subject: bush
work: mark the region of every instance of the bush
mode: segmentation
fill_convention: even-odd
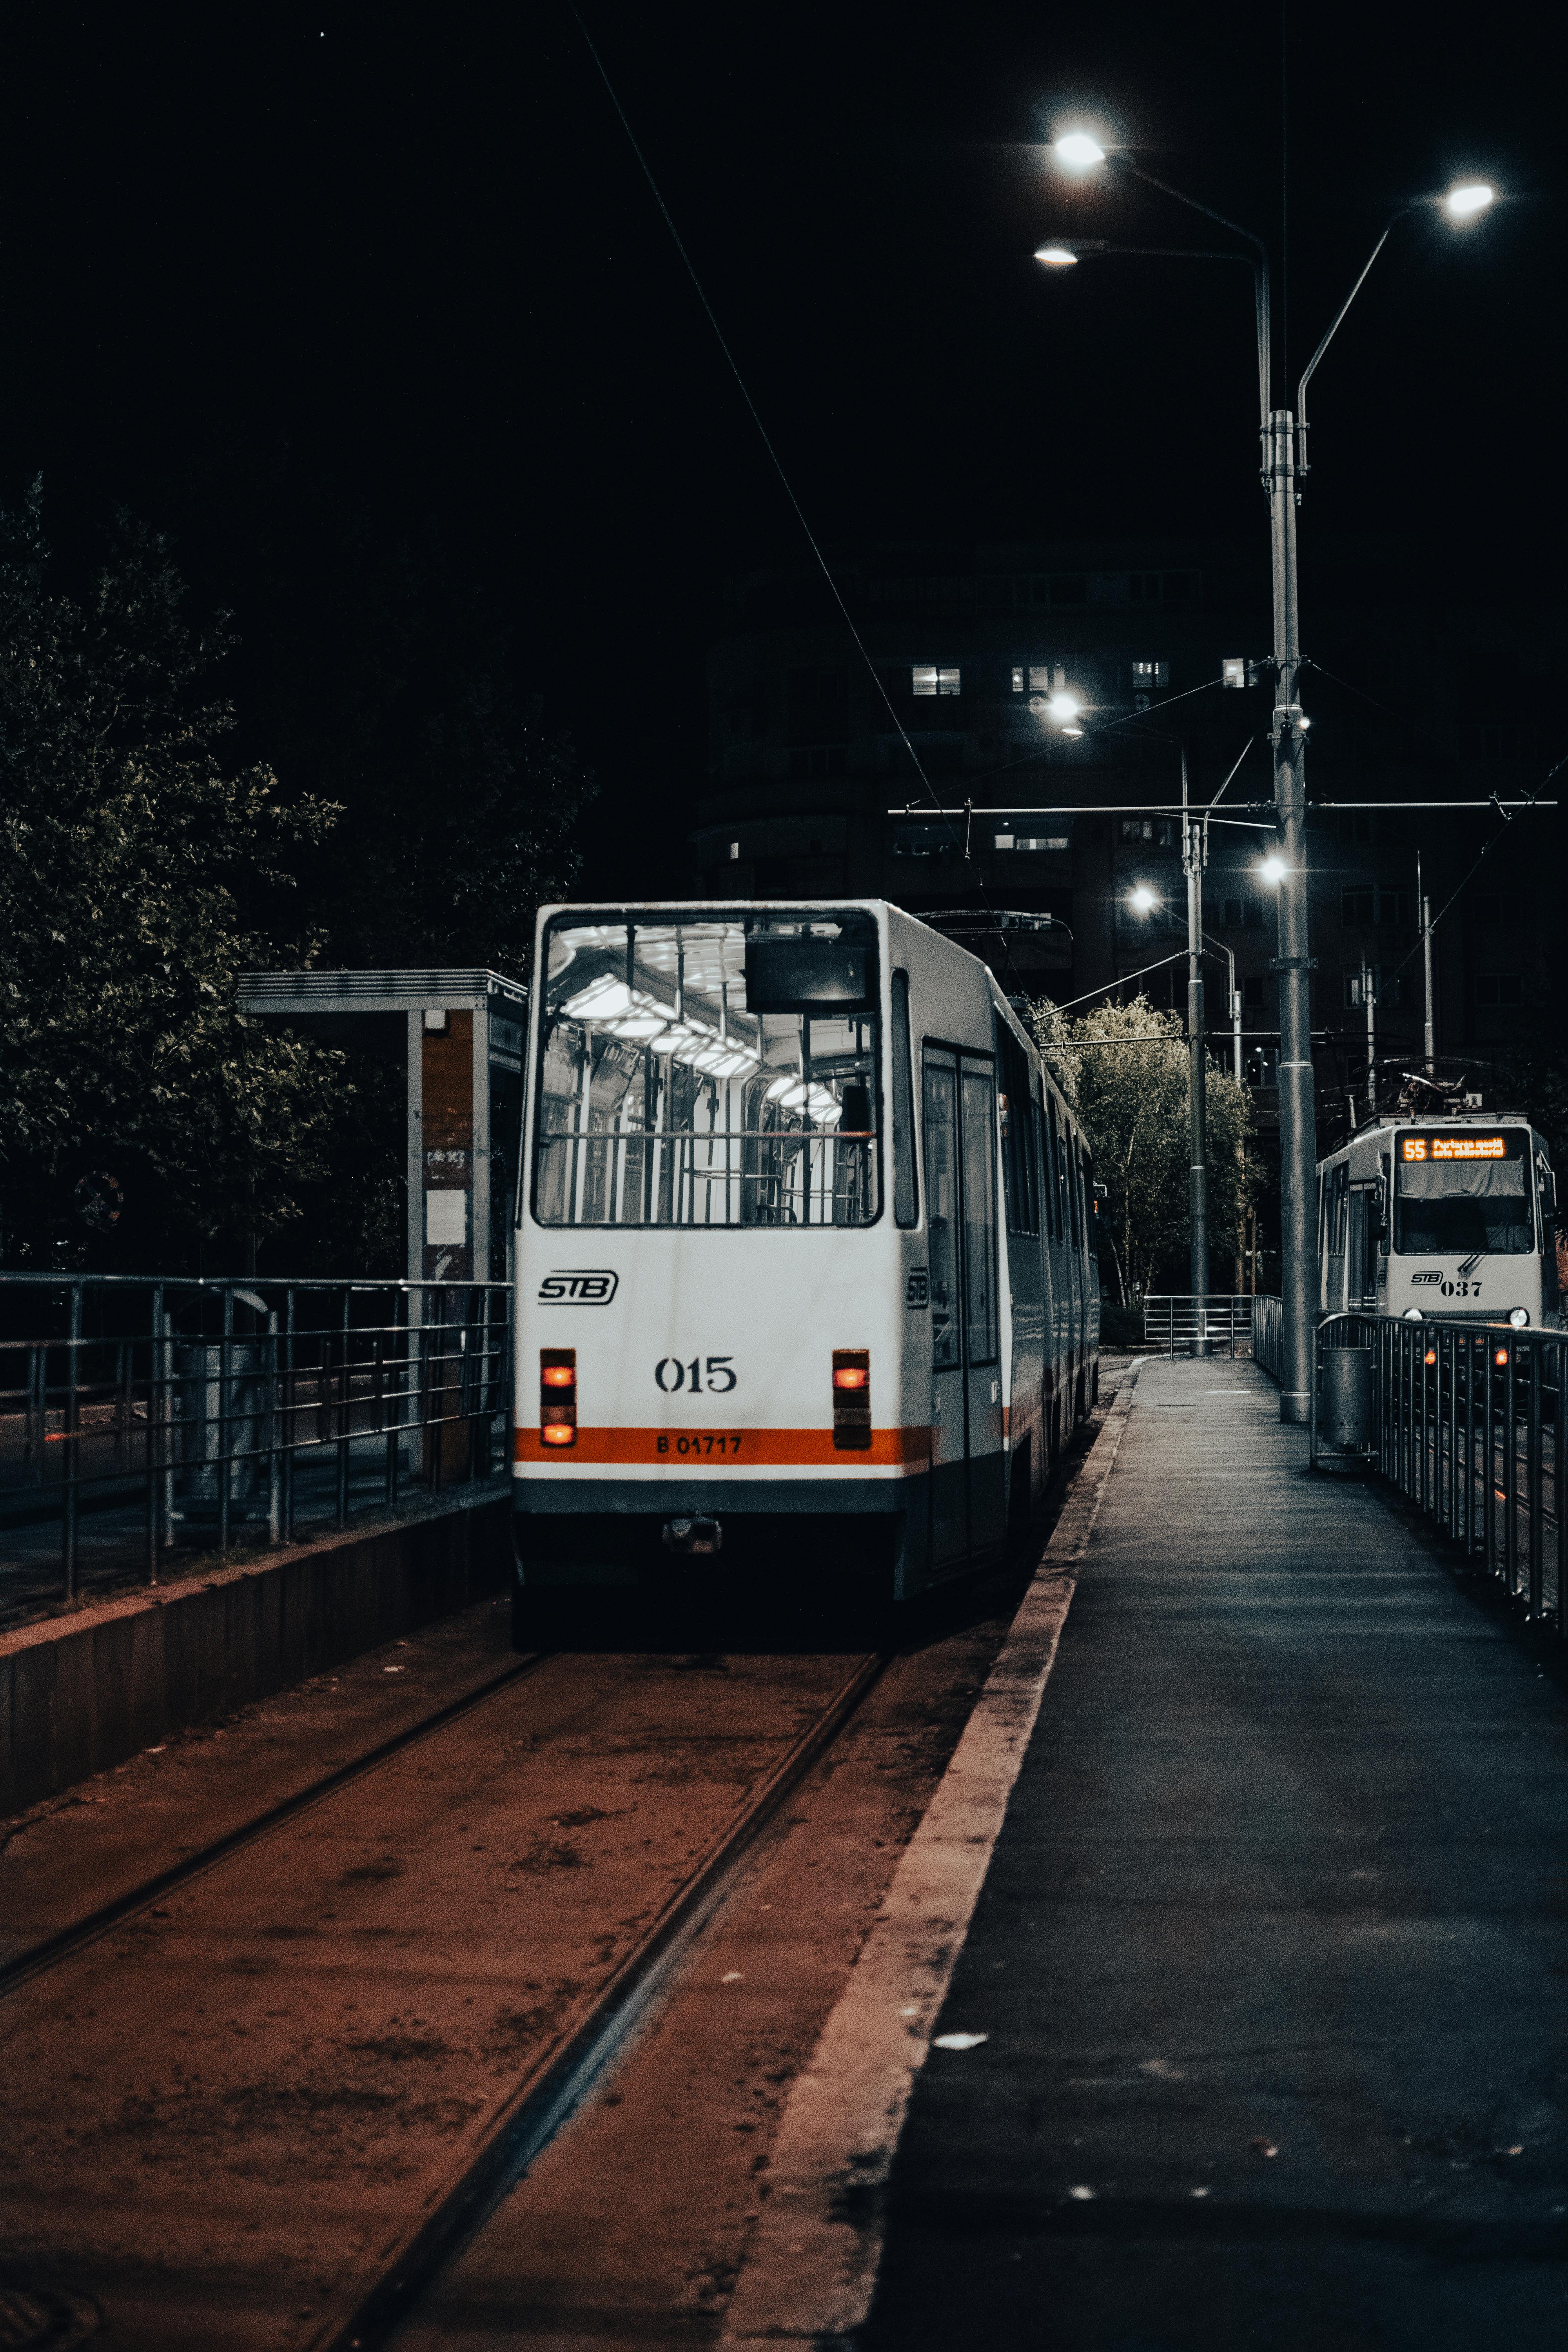
[[[1142,1344],[1143,1336],[1142,1308],[1139,1306],[1123,1307],[1108,1299],[1101,1302],[1100,1346],[1102,1349],[1135,1351]]]

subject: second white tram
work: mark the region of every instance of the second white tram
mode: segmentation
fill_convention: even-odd
[[[902,1600],[998,1552],[1011,1515],[1028,1511],[1097,1389],[1100,1308],[1094,1191],[1083,1135],[984,962],[885,901],[552,906],[539,916],[517,1242],[515,1504],[520,1588],[524,1596],[589,1584],[657,1587],[684,1557],[757,1578],[819,1570]]]
[[[1363,1128],[1319,1165],[1320,1305],[1324,1310],[1362,1309],[1394,1316],[1435,1316],[1531,1328],[1558,1328],[1561,1316],[1554,1231],[1555,1180],[1545,1139],[1522,1117],[1446,1112],[1439,1116],[1384,1115]]]

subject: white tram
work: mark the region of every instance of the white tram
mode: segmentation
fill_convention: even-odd
[[[1319,1166],[1318,1224],[1321,1307],[1326,1311],[1363,1309],[1394,1317],[1435,1316],[1525,1328],[1559,1328],[1561,1317],[1554,1232],[1556,1184],[1545,1139],[1521,1116],[1444,1111],[1435,1116],[1384,1115],[1364,1126]]]
[[[1026,1514],[1097,1389],[1100,1306],[1093,1186],[1082,1135],[984,963],[885,901],[549,907],[539,916],[517,1246],[515,1507],[521,1594],[592,1583],[657,1588],[680,1557],[710,1558],[739,1577],[817,1570],[900,1600],[1000,1550],[1011,1514]]]

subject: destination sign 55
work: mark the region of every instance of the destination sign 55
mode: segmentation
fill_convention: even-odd
[[[1404,1161],[1468,1161],[1497,1160],[1505,1157],[1505,1142],[1502,1135],[1466,1136],[1406,1137],[1402,1140],[1401,1156]]]

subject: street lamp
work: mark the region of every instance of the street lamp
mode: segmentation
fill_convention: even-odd
[[[1276,696],[1271,731],[1280,855],[1268,862],[1278,891],[1280,1055],[1279,1083],[1281,1192],[1282,1421],[1304,1423],[1310,1413],[1316,1314],[1315,1193],[1316,1166],[1315,1107],[1310,1028],[1310,958],[1304,758],[1308,728],[1297,692],[1300,662],[1295,516],[1300,480],[1308,469],[1305,396],[1309,382],[1395,225],[1418,205],[1406,205],[1393,215],[1300,378],[1295,412],[1272,407],[1270,285],[1267,248],[1252,233],[1131,163],[1124,154],[1108,155],[1088,133],[1073,132],[1055,142],[1055,155],[1070,169],[1083,172],[1102,163],[1154,188],[1221,226],[1249,247],[1253,264],[1264,486],[1270,510]],[[1459,226],[1479,216],[1494,199],[1489,184],[1464,181],[1437,202],[1450,222]],[[1140,250],[1063,239],[1057,247],[1075,260],[1097,253]],[[1247,257],[1205,253],[1189,257],[1239,260]]]

